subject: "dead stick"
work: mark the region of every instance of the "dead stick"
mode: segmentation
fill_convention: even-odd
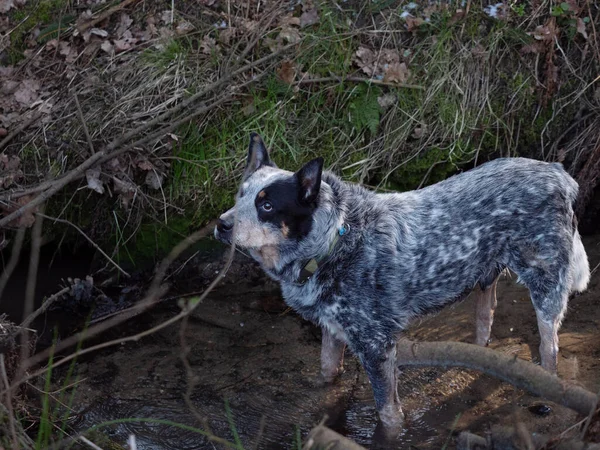
[[[114,140],[106,146],[106,150],[96,153],[94,156],[102,153],[102,163],[117,155],[129,150],[135,146],[144,144],[161,133],[165,133],[175,128],[172,125],[164,128],[148,137],[142,138],[123,149],[122,145],[137,135],[158,124],[169,119],[169,117],[185,108],[195,101],[220,87],[220,86],[234,77],[269,60],[285,51],[294,45],[291,44],[272,54],[250,63],[213,83],[200,92],[194,95],[177,106],[159,116]],[[4,200],[18,198],[27,195],[45,191],[68,177],[72,177],[65,183],[60,186],[58,190],[68,183],[81,176],[82,171],[79,166],[56,180],[48,181],[22,191],[13,192],[1,195],[0,198]],[[190,117],[194,117],[207,111],[212,107],[222,102],[218,101],[206,107],[195,111],[190,115],[186,117],[188,121]],[[264,73],[257,77],[242,84],[238,88],[252,83],[266,74]],[[14,219],[4,222],[5,218],[0,221],[0,227]],[[86,165],[85,170],[97,161],[95,159],[92,164]],[[116,148],[120,148],[116,153],[112,153]],[[19,217],[21,214],[13,217]],[[182,123],[181,119],[178,123]]]
[[[18,333],[29,327],[29,326],[39,315],[44,313],[55,301],[63,295],[69,292],[71,288],[70,287],[66,287],[47,298],[39,308],[28,316],[21,324],[19,330],[16,332]]]
[[[37,120],[42,114],[38,112],[38,113],[34,114],[31,118],[23,123],[0,142],[0,149],[4,148],[15,136],[24,130]]]
[[[551,374],[539,366],[530,363],[501,353],[496,351],[471,344],[456,342],[421,342],[417,343],[402,339],[397,345],[397,355],[400,366],[427,366],[460,367],[477,370],[500,379],[520,388],[539,396],[572,409],[586,416],[594,406],[596,401],[596,395],[581,387],[573,385]]]
[[[79,118],[90,150],[91,154],[94,154],[95,152],[92,140],[87,127],[81,106],[80,105],[77,94],[75,92],[74,97],[77,109],[78,117]]]
[[[139,134],[154,126],[167,121],[170,117],[184,109],[201,98],[214,91],[236,76],[272,59],[297,44],[291,44],[284,47],[278,51],[250,63],[236,70],[214,82],[170,110],[134,129],[108,144],[106,148],[107,153],[115,149]]]
[[[95,18],[90,21],[85,23],[78,27],[79,32],[82,32],[96,25],[109,17],[113,14],[133,3],[139,0],[126,0],[121,3],[109,9]]]
[[[348,81],[349,82],[362,82],[379,85],[402,88],[424,90],[425,88],[419,85],[406,84],[387,82],[381,80],[365,78],[361,77],[350,77],[333,76],[329,77],[318,78],[308,79],[302,79],[295,82],[296,85],[312,84],[329,82],[333,81],[340,82]]]
[[[18,263],[23,242],[26,230],[26,228],[22,227],[17,230],[11,251],[11,256],[9,261],[5,268],[0,277],[0,300],[1,300],[3,292],[9,279],[12,274]]]
[[[79,176],[86,170],[106,155],[102,150],[89,158],[73,170],[66,176],[56,181],[50,188],[28,203],[24,205],[12,213],[0,219],[0,227],[4,227],[14,220],[22,216],[26,212],[40,205],[53,195]]]
[[[98,251],[118,270],[124,275],[130,279],[130,274],[123,269],[107,254],[82,230],[77,226],[73,223],[67,220],[53,217],[44,214],[38,213],[35,215],[41,216],[52,221],[66,224],[71,226],[77,230],[94,248]]]
[[[17,435],[15,423],[15,419],[13,411],[12,397],[12,393],[10,389],[7,389],[6,392],[5,405],[8,412],[8,417],[9,425],[12,437],[13,444],[13,448],[19,448]],[[0,372],[2,381],[4,385],[8,388],[10,385],[8,379],[6,367],[5,362],[5,355],[2,353],[0,353]]]

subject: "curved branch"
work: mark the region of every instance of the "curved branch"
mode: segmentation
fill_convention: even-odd
[[[456,342],[414,342],[402,339],[398,342],[397,351],[398,365],[403,366],[427,366],[460,367],[477,370],[507,382],[517,387],[544,398],[572,409],[583,415],[587,415],[596,408],[596,395],[585,389],[567,382],[548,372],[541,367],[496,351],[471,344]]]

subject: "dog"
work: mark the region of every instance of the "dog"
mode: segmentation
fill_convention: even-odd
[[[332,173],[323,170],[323,158],[313,159],[295,173],[280,169],[273,163],[261,137],[252,132],[244,177],[235,207],[221,216],[214,232],[217,239],[247,250],[269,276],[280,283],[285,302],[304,317],[322,327],[321,376],[331,382],[342,370],[345,345],[359,358],[370,380],[379,417],[384,426],[393,427],[402,425],[403,414],[397,392],[396,341],[412,320],[435,311],[464,298],[476,286],[476,343],[485,347],[489,341],[496,301],[496,283],[500,272],[511,269],[529,289],[539,328],[541,364],[548,371],[557,373],[558,331],[566,310],[569,293],[585,291],[590,277],[589,263],[578,231],[573,209],[579,186],[560,163],[549,163],[523,158],[499,158],[420,190],[401,193],[376,193],[358,185],[345,182]]]

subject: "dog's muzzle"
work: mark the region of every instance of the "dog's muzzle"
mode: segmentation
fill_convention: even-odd
[[[233,223],[222,219],[219,220],[215,228],[215,233],[214,231],[215,238],[225,243],[231,243],[232,234],[233,228]]]

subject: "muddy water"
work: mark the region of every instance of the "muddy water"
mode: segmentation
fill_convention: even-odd
[[[377,425],[375,408],[369,383],[356,358],[346,355],[345,372],[333,386],[320,387],[314,382],[319,369],[320,330],[287,309],[276,286],[266,279],[247,261],[239,259],[227,280],[204,301],[193,314],[184,330],[178,324],[141,340],[97,353],[78,362],[76,370],[81,381],[77,389],[72,421],[73,430],[85,430],[109,419],[154,418],[202,428],[207,423],[214,434],[229,440],[235,440],[225,410],[227,400],[237,434],[246,448],[294,448],[298,432],[303,438],[310,428],[327,416],[326,424],[369,448],[403,448],[438,449],[448,441],[452,449],[456,433],[461,430],[484,432],[490,424],[511,424],[518,420],[537,433],[557,433],[576,421],[576,415],[567,409],[548,403],[552,410],[549,415],[539,416],[529,411],[541,400],[476,372],[454,369],[407,369],[402,374],[399,389],[407,417],[405,429],[393,442],[385,441]],[[600,335],[599,278],[596,272],[589,292],[573,300],[561,333],[560,374],[594,390],[599,388]],[[503,279],[499,285],[499,305],[492,334],[491,348],[537,362],[539,341],[534,313],[525,290],[512,279]],[[129,434],[136,434],[139,449],[180,449],[213,448],[199,433],[170,426],[145,422],[131,422],[104,429],[116,443],[124,443]],[[468,299],[463,303],[414,325],[408,333],[414,340],[473,340],[473,303]],[[176,314],[179,310],[174,299],[149,313],[136,317],[107,337],[124,336],[149,328]],[[219,267],[199,263],[182,272],[183,281],[174,286],[174,294],[195,290]],[[592,267],[600,261],[599,239],[587,240]],[[190,351],[187,359],[191,372],[182,364],[182,335]],[[183,398],[189,389],[192,410]],[[57,374],[57,385],[64,381],[64,371]]]

